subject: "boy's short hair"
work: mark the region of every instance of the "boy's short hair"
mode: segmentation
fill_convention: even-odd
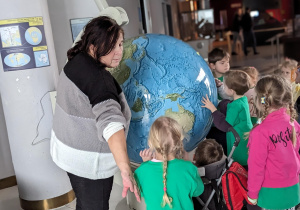
[[[230,70],[224,74],[224,81],[227,87],[235,91],[237,95],[244,95],[250,88],[250,76],[246,73],[244,71],[238,70]]]
[[[194,163],[196,167],[201,167],[218,161],[221,160],[224,154],[222,146],[219,144],[213,139],[208,139],[201,141],[198,145],[195,152],[194,159]]]
[[[220,48],[214,48],[210,53],[209,51],[208,58],[208,62],[211,63],[215,64],[216,62],[221,60],[225,57],[231,58],[230,57],[229,53],[224,50]]]

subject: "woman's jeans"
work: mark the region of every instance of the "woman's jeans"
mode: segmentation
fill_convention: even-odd
[[[77,199],[76,210],[109,210],[109,201],[113,183],[113,176],[109,178],[103,179],[93,180],[77,176],[73,174],[69,173],[67,173],[70,179],[71,184],[74,191]]]

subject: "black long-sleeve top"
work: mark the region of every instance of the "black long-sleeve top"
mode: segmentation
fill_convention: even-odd
[[[226,116],[227,106],[231,101],[232,100],[225,99],[221,101],[218,106],[218,110],[217,110],[212,113],[214,125],[220,130],[224,132],[227,132],[230,127],[232,127],[226,120]]]

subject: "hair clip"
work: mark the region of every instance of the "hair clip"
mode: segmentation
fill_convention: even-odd
[[[165,186],[164,189],[165,193],[167,189]]]
[[[265,97],[261,97],[261,104],[265,104]]]

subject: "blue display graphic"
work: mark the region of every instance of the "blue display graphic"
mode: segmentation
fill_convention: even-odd
[[[191,47],[182,41],[166,35],[147,34],[124,41],[124,53],[123,58],[119,66],[111,71],[123,90],[131,110],[132,116],[127,141],[127,146],[129,158],[134,162],[140,163],[142,160],[139,155],[140,151],[148,147],[148,136],[149,130],[154,120],[161,116],[168,116],[178,121],[182,126],[185,133],[184,146],[187,151],[194,149],[200,141],[204,139],[210,129],[212,122],[211,111],[202,107],[201,98],[207,94],[211,101],[216,105],[217,103],[217,90],[213,76],[208,66],[201,56]]]
[[[4,61],[5,64],[10,67],[21,67],[26,65],[31,61],[30,56],[26,55],[28,54],[22,53],[12,53],[5,56]]]
[[[49,62],[48,56],[48,52],[45,50],[43,51],[38,51],[34,52],[34,55],[37,68],[38,67],[46,66],[50,65]]]
[[[50,65],[48,53],[48,49],[46,40],[45,36],[43,18],[41,17],[25,17],[21,18],[2,20],[0,22],[0,51],[3,69],[6,72],[22,70],[45,67]]]
[[[42,39],[43,35],[42,37],[42,32],[36,27],[31,27],[27,29],[25,33],[25,38],[28,43],[32,45],[39,45],[41,43]]]

